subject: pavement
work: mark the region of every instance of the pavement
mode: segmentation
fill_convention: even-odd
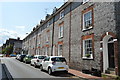
[[[102,79],[102,77],[98,77],[87,74],[85,74],[80,71],[72,69],[69,69],[68,73],[69,71],[69,73],[81,78],[90,79]]]
[[[1,59],[0,60],[0,80],[2,79],[2,70]]]

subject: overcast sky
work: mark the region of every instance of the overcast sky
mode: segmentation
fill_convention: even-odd
[[[41,19],[44,19],[46,14],[46,10],[48,14],[49,13],[52,13],[54,7],[60,8],[59,7],[64,3],[62,2],[30,2],[26,1],[28,2],[0,2],[0,47],[4,42],[5,44],[6,39],[13,38],[21,37],[19,38],[23,39],[26,35],[26,33],[30,33],[33,27],[39,23]]]

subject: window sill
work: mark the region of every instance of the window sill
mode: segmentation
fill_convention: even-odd
[[[83,5],[87,3],[88,2],[84,2],[82,3]]]
[[[59,37],[59,39],[62,39],[64,37]]]
[[[46,43],[49,43],[49,41],[46,41]]]
[[[91,27],[90,27],[86,29],[82,29],[83,32],[86,31],[93,29],[92,25]]]
[[[61,17],[59,18],[60,20],[64,18],[65,17]]]
[[[48,25],[47,27],[49,27]]]
[[[83,60],[93,60],[93,57],[87,58],[89,57],[82,57]]]
[[[85,4],[89,2],[90,0],[86,1],[82,1],[84,2],[81,4]]]

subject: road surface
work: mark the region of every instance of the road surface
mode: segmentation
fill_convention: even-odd
[[[32,79],[33,78],[37,78],[50,79],[57,78],[61,80],[63,79],[64,80],[71,80],[69,79],[74,80],[71,78],[74,78],[76,80],[77,77],[73,76],[73,75],[61,72],[56,72],[55,74],[51,75],[50,75],[45,71],[40,71],[40,69],[39,68],[35,68],[32,66],[29,65],[31,64],[26,64],[15,59],[15,58],[3,57],[5,58],[0,58],[1,59],[1,63],[4,64],[4,67],[5,65],[11,75],[14,79],[19,78],[19,79],[22,78],[28,78]]]

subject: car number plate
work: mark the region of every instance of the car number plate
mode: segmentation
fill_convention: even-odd
[[[64,69],[64,67],[58,67],[58,69]]]

